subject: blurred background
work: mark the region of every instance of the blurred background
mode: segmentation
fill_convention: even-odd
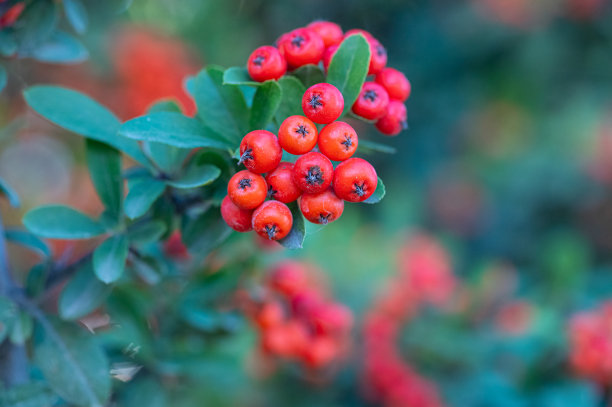
[[[93,214],[102,210],[88,176],[82,140],[53,126],[26,108],[20,91],[36,83],[60,84],[85,92],[125,119],[141,115],[157,99],[173,97],[188,114],[195,108],[183,88],[183,79],[207,65],[243,66],[253,48],[273,43],[282,33],[321,18],[348,28],[363,28],[375,35],[388,50],[388,65],[405,73],[413,87],[407,103],[409,130],[396,137],[385,137],[364,122],[352,121],[360,137],[392,146],[397,153],[369,155],[388,192],[379,205],[349,205],[340,220],[327,228],[309,227],[304,250],[296,252],[258,246],[251,235],[232,235],[224,251],[247,250],[263,254],[256,260],[261,270],[289,257],[318,266],[335,301],[345,304],[354,315],[351,355],[325,374],[306,374],[294,366],[279,366],[274,372],[252,358],[257,335],[247,323],[224,346],[221,356],[180,382],[137,380],[118,386],[124,405],[159,405],[145,398],[153,389],[178,405],[192,405],[189,396],[209,405],[392,406],[606,406],[612,381],[612,319],[602,306],[612,293],[612,4],[607,0],[335,1],[135,0],[124,13],[117,12],[123,5],[86,0],[91,25],[81,39],[91,54],[85,63],[62,67],[19,58],[7,61],[8,85],[0,97],[0,176],[15,187],[24,204],[18,211],[1,202],[6,224],[17,225],[27,209],[47,202],[65,202]],[[92,246],[54,241],[55,256],[77,257]],[[405,297],[391,325],[376,317],[394,295]],[[392,292],[409,267],[424,272],[399,295]],[[33,261],[16,247],[10,247],[15,269],[27,269]],[[373,382],[376,375],[405,378],[396,386],[418,390],[389,390],[394,384]],[[580,336],[596,325],[603,327],[592,343]],[[416,295],[421,306],[407,305],[415,288],[432,295]],[[591,320],[575,322],[586,311]]]

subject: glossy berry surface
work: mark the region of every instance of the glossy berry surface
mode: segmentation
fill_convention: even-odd
[[[304,154],[311,151],[317,143],[318,133],[316,126],[311,120],[303,116],[295,115],[287,118],[283,121],[279,129],[278,136],[278,140],[281,148],[291,154],[298,155]]]
[[[385,115],[387,107],[389,103],[389,97],[384,87],[377,83],[373,82],[365,82],[357,99],[353,105],[352,108],[353,113],[368,120],[375,120],[380,118]]]
[[[375,75],[382,71],[382,69],[386,66],[387,60],[387,54],[386,50],[379,41],[374,38],[370,38],[368,41],[370,46],[371,56],[369,68],[368,75]]]
[[[333,85],[326,83],[320,83],[314,85],[307,89],[302,98],[302,108],[306,116],[315,123],[326,124],[333,122],[342,114],[344,107],[344,98],[340,91]]]
[[[252,221],[253,228],[257,234],[270,240],[278,240],[287,236],[291,229],[293,222],[293,218],[290,210],[285,204],[277,201],[267,201],[262,204],[253,212]]]
[[[221,215],[229,227],[238,232],[246,232],[252,230],[252,210],[241,209],[232,202],[227,194],[222,201],[221,206]]]
[[[376,122],[376,128],[382,133],[386,135],[393,136],[399,134],[402,130],[407,129],[407,116],[406,107],[403,102],[395,100],[391,100],[387,107],[386,114]]]
[[[320,224],[326,224],[334,221],[340,217],[343,212],[344,206],[344,201],[338,197],[337,197],[332,188],[329,188],[322,193],[314,194],[303,194],[299,200],[299,206],[302,213],[307,220],[313,223]]]
[[[325,72],[327,72],[328,71],[329,65],[332,59],[339,47],[339,45],[332,45],[325,50],[323,57],[323,64]]]
[[[358,34],[362,34],[366,39],[367,40],[375,38],[372,35],[372,34],[365,30],[361,29],[350,29],[345,33],[344,38],[346,38],[352,35]]]
[[[318,145],[320,152],[333,161],[343,161],[351,157],[355,152],[358,146],[358,136],[354,129],[348,123],[337,121],[326,125],[319,134]]]
[[[384,87],[388,94],[390,99],[398,100],[403,102],[409,98],[411,91],[411,84],[403,73],[393,68],[385,68],[376,75],[375,82]]]
[[[265,130],[256,130],[248,133],[242,140],[240,146],[240,161],[251,171],[257,173],[264,173],[272,170],[276,168],[280,162],[282,157],[282,150],[279,144],[278,139],[273,133]]]
[[[338,197],[350,202],[361,202],[369,198],[375,192],[378,182],[376,171],[370,163],[363,159],[359,158],[350,158],[337,166],[334,172],[333,188]]]
[[[247,63],[247,69],[250,76],[253,80],[260,82],[268,80],[277,80],[285,74],[287,69],[287,63],[277,48],[270,46],[263,46],[256,49],[250,56]]]
[[[302,192],[295,184],[293,180],[293,170],[294,164],[282,161],[276,169],[267,175],[265,179],[268,186],[268,197],[275,200],[285,203],[289,203],[295,201],[300,196]]]
[[[281,36],[278,42],[279,49],[290,67],[295,68],[309,64],[318,64],[323,56],[325,46],[322,38],[313,30],[306,28],[299,28]]]
[[[228,196],[235,205],[242,209],[248,210],[258,207],[265,199],[267,195],[267,186],[265,180],[261,175],[253,173],[247,170],[243,170],[233,175],[228,184]]]
[[[324,43],[325,47],[329,47],[333,45],[339,44],[343,39],[343,32],[341,28],[338,24],[332,22],[326,21],[315,21],[311,23],[306,27],[316,32],[320,36]]]
[[[295,184],[303,191],[307,193],[320,193],[327,189],[331,184],[334,172],[333,166],[330,160],[322,154],[318,152],[311,152],[301,156],[294,164],[293,177]]]

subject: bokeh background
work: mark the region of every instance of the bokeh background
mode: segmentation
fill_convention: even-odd
[[[141,115],[156,98],[174,97],[186,111],[194,108],[182,87],[183,78],[207,65],[242,66],[253,48],[273,43],[280,34],[320,18],[336,22],[346,29],[363,28],[374,34],[388,50],[389,65],[403,71],[412,83],[412,94],[407,103],[409,130],[391,139],[359,121],[353,122],[361,138],[390,145],[397,153],[368,156],[385,182],[388,193],[380,205],[347,205],[341,220],[326,228],[309,227],[304,249],[297,252],[262,249],[250,236],[232,235],[229,250],[263,253],[258,260],[261,269],[289,256],[315,264],[323,270],[335,299],[349,306],[355,316],[353,357],[322,379],[304,380],[304,373],[291,366],[266,376],[246,362],[257,339],[247,324],[226,344],[222,359],[201,363],[198,388],[184,390],[208,405],[297,405],[303,406],[434,405],[393,402],[363,396],[366,322],[378,297],[388,295],[389,279],[398,274],[415,235],[427,236],[443,248],[456,278],[451,298],[443,305],[425,306],[401,324],[396,345],[405,361],[434,384],[445,406],[606,406],[606,384],[579,376],[570,365],[569,319],[581,310],[596,308],[612,295],[612,23],[612,7],[608,0],[335,1],[191,0],[135,0],[124,13],[93,0],[85,2],[90,12],[90,30],[81,38],[91,54],[88,61],[74,66],[53,66],[26,60],[8,62],[9,86],[0,96],[0,176],[14,186],[25,204],[19,211],[1,204],[6,223],[16,226],[25,210],[47,202],[66,202],[92,214],[101,211],[88,176],[81,139],[53,127],[25,107],[20,91],[35,83],[55,83],[81,90],[102,102],[124,119]],[[75,257],[91,248],[87,243],[54,242],[57,256]],[[127,393],[125,405],[139,405],[152,388],[149,381],[124,384],[145,389]],[[15,269],[25,269],[33,261],[16,247],[10,248]],[[444,285],[434,277],[424,285]]]

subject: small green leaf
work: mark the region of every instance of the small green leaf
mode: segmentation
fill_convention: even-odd
[[[15,321],[18,317],[18,309],[15,303],[8,298],[0,295],[0,342],[1,344],[4,340],[12,330]]]
[[[167,112],[157,112],[152,114],[135,118],[124,123],[119,130],[119,134],[130,139],[161,143],[183,148],[208,147],[222,149],[227,149],[232,146],[220,136],[204,126],[196,119],[185,116],[179,113]]]
[[[36,208],[26,213],[23,219],[23,224],[32,232],[37,235],[48,238],[65,239],[85,239],[97,236],[106,232],[101,224],[81,212],[69,207],[60,205],[49,205]]]
[[[49,269],[48,265],[45,263],[40,263],[33,266],[29,271],[27,275],[25,285],[26,293],[29,297],[34,298],[38,297],[42,293],[44,292],[46,282],[48,277]]]
[[[109,295],[112,288],[102,282],[94,275],[92,263],[88,261],[64,287],[59,297],[58,306],[59,313],[62,318],[68,320],[76,320],[90,313],[99,307]]]
[[[306,90],[305,86],[296,78],[291,76],[285,76],[279,79],[278,84],[280,85],[282,92],[282,97],[280,105],[276,113],[276,119],[279,124],[288,117],[294,115],[304,115],[301,104],[302,98]]]
[[[102,202],[105,206],[109,214],[116,220],[120,219],[122,211],[123,191],[123,180],[121,174],[121,157],[118,150],[105,144],[92,140],[87,140],[86,144],[87,156],[87,161],[91,178],[98,194]]]
[[[55,2],[45,1],[35,1],[28,4],[19,18],[19,24],[14,26],[14,34],[16,42],[19,44],[19,56],[27,56],[30,51],[48,39],[54,31],[57,25],[58,19],[57,7]]]
[[[328,70],[327,82],[333,85],[340,90],[344,98],[344,114],[349,111],[357,98],[365,81],[369,67],[370,55],[370,48],[368,42],[362,34],[358,34],[350,36],[343,41],[333,57],[329,65]]]
[[[47,244],[36,236],[29,232],[24,230],[11,229],[7,229],[5,232],[5,236],[7,240],[14,243],[25,247],[36,252],[42,256],[47,258],[52,256],[51,251]]]
[[[51,406],[55,405],[58,400],[58,396],[51,392],[46,383],[42,382],[33,382],[10,386],[10,388],[4,389],[0,393],[0,406],[5,407],[30,407]]]
[[[163,268],[162,264],[153,257],[149,256],[134,256],[131,262],[133,271],[146,283],[150,285],[154,285],[160,282],[163,275],[167,273]]]
[[[377,152],[389,154],[395,154],[397,150],[393,147],[380,143],[367,140],[359,139],[359,146],[360,152],[365,153],[372,153]]]
[[[7,83],[7,73],[5,68],[1,65],[0,66],[0,92],[3,90]]]
[[[125,214],[131,219],[137,218],[143,215],[149,210],[152,205],[161,195],[164,191],[166,187],[165,183],[154,179],[150,177],[138,177],[129,183],[129,191],[125,200]]]
[[[99,280],[107,284],[117,281],[122,275],[124,271],[129,247],[128,241],[125,235],[118,235],[110,237],[106,240],[94,251],[93,258],[93,264],[94,272]]]
[[[25,343],[30,337],[32,333],[33,327],[33,322],[30,316],[24,312],[18,312],[14,321],[10,332],[9,337],[12,343],[20,345]]]
[[[6,196],[8,200],[10,205],[13,207],[19,207],[20,205],[20,201],[18,196],[15,190],[1,178],[0,179],[0,192],[1,192]]]
[[[166,231],[166,225],[163,221],[157,220],[152,220],[145,223],[140,223],[132,225],[128,230],[128,238],[131,243],[144,244],[159,241]]]
[[[303,84],[307,88],[315,84],[325,82],[325,75],[319,66],[310,64],[301,67],[291,73],[291,74],[299,79]],[[301,96],[300,99],[301,102]]]
[[[267,81],[258,87],[254,97],[251,110],[250,125],[251,130],[265,129],[268,124],[273,118],[281,102],[282,92],[279,84],[275,81]]]
[[[219,177],[221,170],[213,165],[204,164],[200,164],[196,162],[193,162],[187,166],[184,173],[176,179],[167,181],[167,184],[173,187],[182,189],[200,187],[209,184]]]
[[[373,195],[372,195],[367,199],[362,202],[369,204],[375,204],[380,202],[384,197],[386,193],[386,190],[384,184],[380,178],[378,178],[377,188],[376,189]]]
[[[260,86],[262,83],[253,80],[248,73],[247,69],[242,67],[231,67],[224,71],[223,78],[223,85],[241,85],[256,86]]]
[[[59,126],[88,138],[110,145],[127,154],[140,163],[146,166],[148,162],[136,141],[124,138],[118,135],[120,124],[119,119],[107,109],[85,95],[70,89],[52,86],[37,85],[29,88],[24,91],[25,100],[37,113]]]
[[[78,34],[82,34],[86,31],[88,24],[88,17],[87,12],[83,4],[80,0],[63,0],[64,11],[67,19],[70,24]]]
[[[287,205],[291,211],[293,218],[293,223],[292,228],[288,235],[284,238],[278,241],[280,244],[288,249],[302,249],[305,236],[305,223],[304,218],[296,202],[292,202]]]
[[[205,257],[209,252],[223,242],[230,234],[231,230],[227,225],[220,215],[220,209],[215,207],[210,209],[206,212],[195,219],[185,217],[181,235],[184,243],[187,247],[189,252],[201,258]]]
[[[244,98],[242,93],[238,87],[230,85],[223,85],[223,70],[216,67],[208,67],[200,72],[196,77],[194,85],[194,95],[198,110],[198,115],[204,124],[215,132],[236,143],[246,134],[248,128],[249,112]]]
[[[89,55],[88,50],[77,39],[66,33],[59,31],[55,31],[46,42],[39,45],[28,54],[31,58],[41,62],[57,64],[75,64],[85,61]]]

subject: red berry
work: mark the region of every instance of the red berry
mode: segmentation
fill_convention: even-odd
[[[331,187],[323,192],[316,194],[303,194],[299,199],[299,207],[305,218],[312,223],[321,224],[327,224],[334,221],[340,217],[344,208],[344,201],[337,196]]]
[[[325,47],[338,44],[343,40],[343,33],[341,27],[337,24],[332,22],[319,20],[311,23],[306,27],[309,28],[318,34],[322,39],[324,43]]]
[[[283,76],[286,72],[287,66],[286,61],[277,48],[270,46],[263,46],[254,50],[250,56],[247,63],[247,69],[250,76],[253,80],[260,82],[268,80],[276,80]]]
[[[366,200],[373,194],[376,189],[378,180],[376,172],[372,165],[368,162],[360,158],[351,158],[338,165],[334,173],[334,177],[333,184],[336,195],[340,198],[350,202],[360,202]]]
[[[382,46],[380,42],[374,38],[368,40],[370,45],[371,57],[369,66],[368,75],[375,75],[379,73],[385,66],[387,62],[387,54],[386,49]]]
[[[320,83],[314,85],[307,89],[302,98],[302,108],[306,116],[315,123],[324,124],[330,123],[337,119],[342,114],[344,107],[344,101],[342,93],[333,85],[326,83]]]
[[[190,258],[190,255],[187,248],[183,242],[182,237],[180,231],[177,230],[171,234],[164,244],[164,253],[169,257],[181,260],[186,260]]]
[[[270,240],[279,240],[285,237],[291,230],[293,219],[291,212],[285,204],[277,201],[266,201],[257,208],[253,213],[252,222],[253,228],[257,234]]]
[[[251,171],[257,173],[264,173],[272,170],[276,168],[280,162],[282,157],[282,150],[279,144],[278,139],[273,133],[265,130],[256,130],[248,133],[242,140],[240,146],[240,161]]]
[[[309,119],[303,116],[295,115],[289,117],[284,120],[279,129],[278,136],[278,140],[281,147],[290,154],[299,155],[304,154],[312,150],[316,144],[318,132],[315,124]]]
[[[320,151],[331,160],[336,161],[342,161],[352,157],[358,146],[358,137],[356,132],[349,124],[340,121],[336,121],[325,126],[319,134],[318,145]]]
[[[368,120],[375,120],[380,118],[386,114],[386,110],[389,103],[389,97],[387,92],[384,87],[377,83],[373,82],[365,82],[357,99],[353,105],[352,108],[353,113]]]
[[[252,210],[248,210],[242,209],[233,203],[228,194],[223,200],[221,204],[221,215],[230,228],[239,232],[246,232],[252,230]]]
[[[307,366],[312,369],[318,369],[324,367],[334,360],[338,352],[338,347],[336,343],[332,338],[325,336],[318,336],[308,342],[308,346],[305,346],[302,355],[302,359]]]
[[[272,199],[285,203],[289,203],[294,201],[303,193],[295,184],[293,180],[293,169],[294,165],[292,163],[282,162],[275,170],[267,175],[265,179],[268,186],[268,196]]]
[[[403,101],[407,100],[411,92],[411,84],[403,73],[393,68],[384,68],[381,72],[376,75],[376,82],[383,86],[386,90],[390,99],[395,99],[403,102]]]
[[[267,195],[267,186],[265,180],[261,175],[253,173],[247,170],[242,170],[235,174],[230,180],[228,184],[228,196],[235,205],[241,209],[247,210],[256,208],[263,203]]]
[[[351,327],[353,323],[353,316],[350,310],[346,307],[340,304],[332,303],[331,304],[327,303],[312,311],[309,317],[309,321],[313,325],[316,332],[325,335],[329,335],[347,332]]]
[[[328,71],[329,65],[333,57],[337,51],[339,47],[339,45],[332,45],[325,50],[323,58],[323,65],[326,73]]]
[[[284,55],[288,65],[294,68],[309,64],[318,64],[323,55],[325,47],[323,40],[317,33],[310,29],[306,28],[299,28],[283,35],[279,40],[278,44],[280,52]]]
[[[284,318],[284,312],[282,306],[276,301],[271,301],[264,303],[254,316],[254,321],[260,328],[264,329],[268,329],[274,326],[278,326],[283,322]]]
[[[285,260],[274,267],[270,274],[268,279],[270,287],[278,292],[287,296],[291,297],[302,291],[307,283],[307,271],[303,264],[299,262],[290,260]]]
[[[334,174],[333,166],[330,160],[322,154],[317,152],[311,152],[301,156],[294,164],[293,177],[295,183],[303,192],[314,194],[322,192],[330,186]]]
[[[352,35],[358,34],[362,34],[366,39],[367,40],[375,38],[367,31],[362,29],[350,29],[345,33],[344,38],[346,38]]]
[[[406,106],[400,101],[391,99],[387,107],[386,114],[376,122],[376,127],[382,134],[393,136],[399,134],[403,129],[407,129],[407,117]]]

